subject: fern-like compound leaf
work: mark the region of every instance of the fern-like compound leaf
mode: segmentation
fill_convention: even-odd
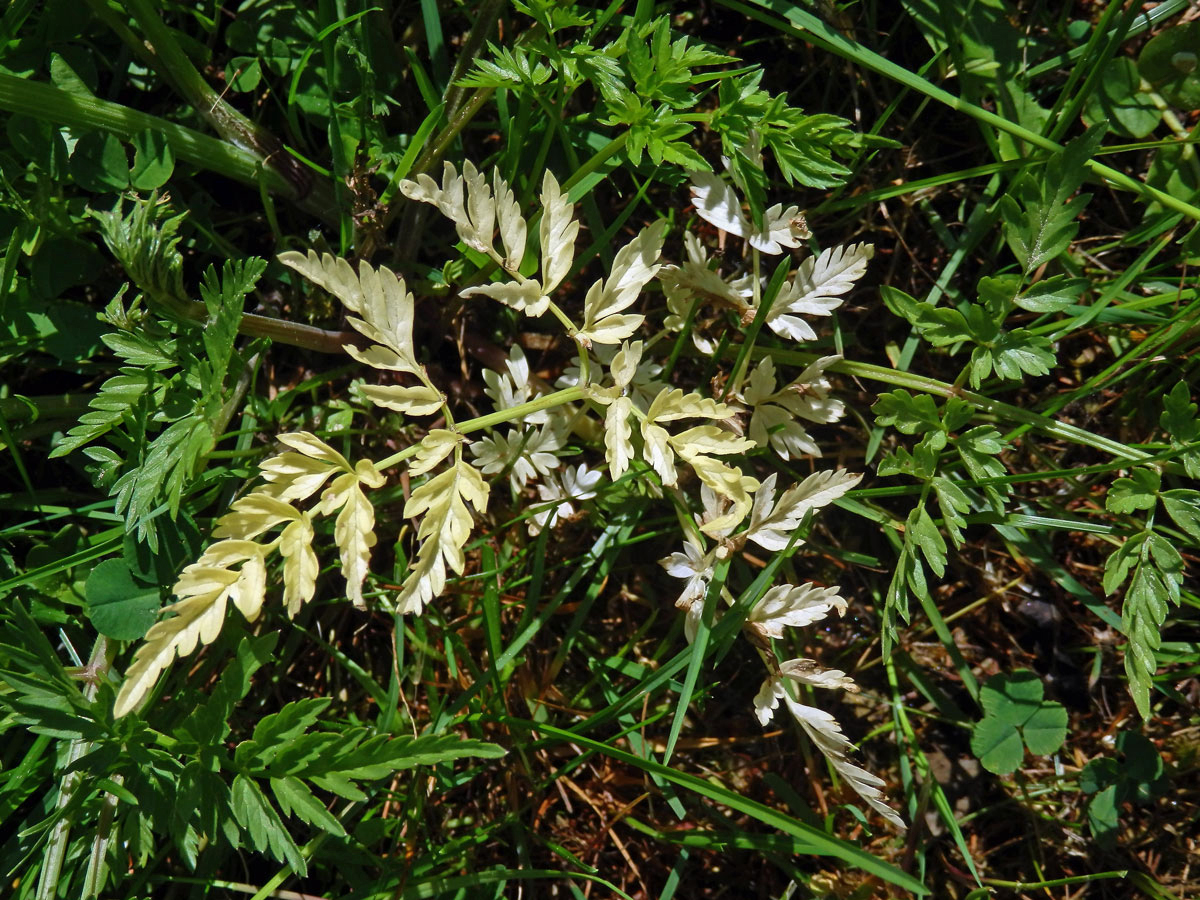
[[[402,587],[396,602],[401,613],[419,613],[427,603],[444,590],[447,568],[460,575],[465,569],[464,548],[473,527],[473,516],[468,504],[481,514],[485,511],[490,489],[477,469],[462,460],[456,460],[452,467],[437,475],[414,490],[405,506],[404,515],[409,518],[424,516],[418,529],[418,538],[421,542],[416,561]]]
[[[798,316],[802,314],[821,316],[827,316],[843,302],[843,295],[848,292],[865,272],[867,263],[875,253],[872,245],[860,243],[826,249],[818,256],[805,259],[791,280],[786,283],[767,314],[766,323],[777,334],[799,341],[815,340],[817,335],[810,325]]]
[[[808,512],[830,504],[858,484],[862,477],[839,469],[835,471],[816,472],[786,491],[775,501],[777,474],[773,473],[765,479],[756,496],[748,528],[737,537],[752,540],[771,552],[785,549]]]
[[[843,616],[847,607],[846,600],[840,596],[838,587],[818,587],[810,583],[798,586],[785,584],[773,587],[758,601],[747,616],[746,627],[763,638],[782,639],[784,627],[802,627],[824,619],[832,608]]]
[[[189,654],[200,644],[210,644],[221,632],[228,602],[232,601],[249,620],[257,617],[265,591],[265,565],[263,548],[251,541],[229,539],[213,544],[197,562],[185,568],[174,589],[179,600],[165,609],[167,616],[151,626],[129,669],[115,702],[114,715],[120,717],[137,707],[153,686],[159,675],[176,657]]]
[[[899,831],[906,830],[902,819],[884,801],[884,781],[851,762],[849,756],[853,747],[832,715],[822,710],[802,704],[791,696],[786,682],[802,683],[816,687],[852,689],[853,683],[840,671],[821,669],[809,660],[793,660],[781,665],[779,673],[768,678],[754,699],[756,713],[764,725],[771,719],[780,699],[812,742],[823,754],[834,768],[867,803]]]
[[[404,413],[411,416],[422,416],[432,414],[441,408],[446,399],[442,394],[433,388],[425,385],[410,386],[394,385],[359,385],[356,390],[361,395],[377,406]]]
[[[323,493],[319,508],[324,516],[339,510],[335,523],[335,542],[340,550],[342,569],[346,582],[347,595],[358,609],[366,608],[362,593],[362,585],[368,573],[370,552],[377,540],[374,531],[374,509],[361,487],[379,488],[385,480],[369,461],[361,459],[355,470],[338,476]]]
[[[623,312],[634,303],[644,287],[661,268],[657,263],[663,244],[665,222],[659,221],[645,228],[616,254],[609,277],[597,280],[588,291],[584,301],[585,322],[577,337],[586,348],[592,344],[617,344],[633,335],[644,320],[644,315]]]
[[[778,390],[774,364],[770,357],[765,357],[751,374],[742,399],[752,408],[748,434],[760,448],[769,446],[785,460],[795,457],[822,455],[821,449],[799,420],[804,419],[820,423],[829,423],[839,420],[844,413],[844,403],[829,396],[831,385],[822,372],[840,359],[839,355],[821,358],[809,366],[792,382]]]
[[[416,359],[412,335],[414,312],[414,299],[402,279],[386,267],[374,268],[365,262],[360,263],[357,274],[346,260],[310,250],[306,255],[292,250],[279,255],[280,261],[335,296],[351,311],[360,314],[361,318],[349,317],[351,326],[376,344],[364,351],[347,344],[343,349],[357,360],[375,368],[418,374],[422,370]]]
[[[560,284],[569,271],[574,259],[575,242],[579,231],[579,223],[574,217],[574,209],[566,193],[562,191],[553,174],[547,170],[544,176],[541,197],[544,211],[540,228],[540,238],[542,253],[543,291],[548,294]]]

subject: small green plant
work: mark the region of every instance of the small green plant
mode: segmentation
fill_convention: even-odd
[[[1170,603],[1179,604],[1185,563],[1176,543],[1200,545],[1200,491],[1189,488],[1163,489],[1163,475],[1157,467],[1141,466],[1131,469],[1129,476],[1116,478],[1105,500],[1106,509],[1125,518],[1141,514],[1146,518],[1133,520],[1134,529],[1106,560],[1103,582],[1105,591],[1112,595],[1128,581],[1122,608],[1123,629],[1129,640],[1125,658],[1130,692],[1143,719],[1150,717],[1150,688],[1158,666],[1156,652],[1161,642],[1161,631]],[[1186,385],[1180,381],[1166,396],[1160,422],[1187,476],[1194,479],[1200,474],[1200,461],[1197,457],[1197,440],[1200,436],[1200,423]],[[1156,529],[1155,515],[1159,502],[1179,531],[1171,535]]]
[[[1079,787],[1086,794],[1092,795],[1087,803],[1087,816],[1089,827],[1094,837],[1103,845],[1111,847],[1117,840],[1121,808],[1126,804],[1148,803],[1163,795],[1169,786],[1165,765],[1155,745],[1145,737],[1135,732],[1122,731],[1117,737],[1115,747],[1117,756],[1098,757],[1089,761],[1080,774]]]
[[[1035,755],[1045,756],[1056,752],[1066,739],[1068,718],[1065,708],[1059,703],[1043,700],[1043,683],[1036,674],[1027,670],[1019,670],[1009,675],[995,675],[980,688],[980,698],[985,717],[974,726],[971,739],[971,749],[984,767],[995,774],[1006,775],[1015,771],[1023,761],[1025,748]]]

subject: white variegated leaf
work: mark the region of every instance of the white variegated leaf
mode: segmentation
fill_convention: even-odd
[[[840,689],[856,694],[860,688],[841,670],[824,668],[811,659],[797,658],[780,663],[780,672],[786,677],[796,682],[826,689]]]
[[[232,538],[251,540],[281,523],[299,518],[300,514],[296,509],[286,502],[261,491],[256,491],[231,503],[231,511],[221,516],[212,535],[217,538]]]
[[[697,214],[706,221],[723,231],[745,238],[750,234],[751,228],[742,210],[740,201],[734,189],[718,175],[712,172],[694,172],[689,175],[691,182],[690,191]]]
[[[200,644],[212,643],[221,632],[228,602],[232,600],[253,618],[261,608],[265,591],[265,571],[262,548],[251,541],[229,539],[213,544],[199,560],[184,569],[174,587],[174,593],[179,599],[164,610],[164,617],[151,626],[126,673],[114,706],[114,715],[119,718],[134,710],[150,691],[159,675],[176,657],[188,655]],[[241,563],[240,570],[231,567]]]
[[[266,586],[266,568],[262,547],[258,551],[244,562],[238,574],[238,578],[229,589],[229,599],[242,614],[248,622],[254,622],[260,613],[265,600]]]
[[[654,422],[672,421],[677,419],[697,417],[701,418],[722,419],[729,418],[733,412],[727,405],[693,392],[685,393],[679,388],[663,388],[652,402],[647,412],[647,419]]]
[[[670,441],[672,446],[679,455],[689,461],[699,455],[726,455],[745,452],[754,447],[754,441],[739,436],[711,425],[694,426],[670,436]]]
[[[464,298],[477,295],[485,295],[532,317],[540,317],[549,307],[550,299],[544,292],[541,284],[535,279],[528,279],[523,282],[495,282],[466,289],[459,293]]]
[[[550,293],[559,285],[569,272],[574,259],[575,243],[580,225],[574,218],[574,210],[568,196],[561,188],[551,172],[547,170],[544,175],[541,196],[541,200],[544,210],[540,228],[540,240],[542,251],[542,273],[546,294]]]
[[[308,280],[335,296],[350,310],[357,313],[362,313],[362,289],[357,275],[347,260],[334,257],[329,253],[319,254],[310,249],[306,254],[295,251],[287,251],[278,255],[279,261],[298,272]]]
[[[281,442],[296,449],[267,459],[258,465],[265,480],[270,483],[269,493],[281,501],[305,500],[319,489],[335,471],[353,471],[344,457],[309,433],[295,433],[278,436]]]
[[[322,461],[348,472],[353,470],[349,463],[344,456],[312,434],[307,432],[296,432],[277,435],[277,440],[310,458]]]
[[[316,579],[319,572],[319,562],[311,546],[314,534],[311,518],[306,512],[287,525],[281,535],[279,549],[284,561],[283,575],[284,583],[284,601],[289,617],[294,618],[304,604],[310,601],[314,595]]]
[[[636,373],[642,357],[643,349],[643,342],[639,340],[631,343],[623,343],[620,349],[614,356],[609,368],[610,374],[616,387],[622,391],[630,384]]]
[[[816,257],[810,257],[803,262],[791,280],[786,283],[767,314],[767,325],[778,334],[798,340],[813,340],[817,337],[811,327],[797,316],[801,314],[827,316],[843,302],[842,295],[848,292],[865,272],[867,263],[873,255],[873,245],[862,243],[852,245],[829,248]]]
[[[716,493],[726,498],[731,503],[728,512],[702,524],[701,529],[705,534],[714,537],[727,533],[744,519],[751,508],[753,500],[751,493],[759,488],[758,480],[745,474],[739,469],[708,456],[696,456],[687,461],[703,483],[707,485]]]
[[[451,163],[445,162],[443,168],[443,177],[440,185],[430,176],[424,173],[418,175],[416,181],[406,179],[401,181],[400,189],[409,199],[434,205],[448,218],[455,222],[468,221],[464,200],[464,191],[463,178],[459,176]]]
[[[457,461],[450,469],[436,476],[414,490],[405,506],[404,515],[409,518],[423,517],[417,532],[421,544],[416,560],[396,599],[401,613],[419,613],[424,606],[444,590],[447,568],[461,575],[465,567],[464,548],[473,526],[473,518],[468,503],[481,515],[486,510],[488,486],[475,468],[463,461]]]
[[[658,474],[664,485],[673,486],[677,481],[677,473],[674,463],[674,454],[669,441],[670,435],[666,430],[648,419],[641,422],[641,433],[643,441],[643,458]]]
[[[585,347],[589,347],[593,344],[601,345],[618,344],[635,334],[646,318],[639,314],[617,314],[605,317],[595,324],[585,330],[578,333],[577,337]]]
[[[385,267],[376,269],[364,262],[359,263],[357,274],[347,261],[327,254],[318,255],[311,250],[305,255],[291,250],[279,255],[281,261],[339,298],[346,307],[363,318],[349,317],[349,323],[376,345],[364,352],[347,344],[345,350],[360,361],[381,369],[415,372],[419,370],[413,345],[412,332],[414,313],[414,299],[401,278]]]
[[[377,344],[373,344],[364,350],[349,344],[345,344],[342,349],[358,362],[376,369],[387,371],[416,372],[413,360],[400,355],[390,348]]]
[[[882,780],[851,762],[848,755],[854,749],[832,715],[822,710],[802,704],[793,698],[785,686],[781,675],[773,675],[765,680],[753,701],[757,717],[764,726],[772,718],[782,698],[793,717],[816,747],[822,752],[834,768],[869,805],[901,832],[906,826],[896,813],[884,802],[882,789],[885,785]],[[838,676],[845,677],[841,672],[833,672],[828,682],[816,685],[823,687],[837,686]],[[788,673],[787,677],[813,684],[812,674],[802,679]]]
[[[425,435],[418,445],[413,462],[409,464],[408,472],[412,476],[418,476],[427,473],[437,466],[452,453],[457,445],[466,439],[460,434],[446,429],[433,429]]]
[[[645,228],[616,254],[609,276],[594,283],[585,296],[585,321],[578,337],[587,347],[591,343],[607,344],[618,343],[632,335],[644,317],[632,315],[620,315],[637,299],[645,285],[654,277],[660,267],[657,263],[662,247],[665,223],[660,221]]]
[[[743,534],[748,539],[773,552],[785,549],[807,512],[827,505],[845,494],[861,480],[862,475],[852,475],[841,469],[834,471],[817,472],[807,477],[804,481],[784,492],[777,503],[772,504],[775,490],[776,474],[772,473],[763,483],[752,509],[750,525]]]
[[[773,307],[768,313],[767,324],[777,335],[799,342],[814,341],[818,338],[815,330],[804,320],[796,316],[784,314]]]
[[[458,229],[460,237],[472,248],[485,253],[493,248],[493,234],[495,229],[496,211],[496,204],[486,178],[482,173],[477,171],[469,160],[463,164],[463,179],[466,189],[466,208],[469,225],[465,227],[460,225]]]
[[[416,181],[402,180],[399,188],[410,199],[434,205],[455,224],[457,233],[464,243],[476,250],[486,253],[492,250],[492,236],[495,220],[495,201],[485,180],[468,160],[463,167],[463,175],[459,176],[450,162],[444,162],[442,182],[440,186],[427,174],[419,174]],[[470,184],[469,198],[467,188]]]
[[[445,401],[444,396],[435,390],[424,385],[413,386],[387,385],[359,385],[357,389],[361,395],[376,405],[385,408],[415,416],[429,415],[439,410]]]
[[[845,613],[847,601],[839,595],[837,587],[820,588],[810,583],[799,586],[779,585],[771,588],[753,607],[747,617],[747,626],[763,637],[781,639],[784,627],[800,627],[811,624],[826,617],[830,610],[837,609],[840,615]]]
[[[818,457],[822,455],[820,447],[795,419],[793,414],[780,406],[765,403],[755,407],[752,413],[748,431],[751,439],[760,447],[770,446],[784,460],[806,456]]]
[[[493,173],[493,186],[500,237],[505,250],[506,267],[511,271],[518,270],[524,257],[527,240],[527,225],[513,192],[507,182],[501,178],[497,167]]]
[[[882,790],[886,785],[881,779],[851,762],[848,755],[853,749],[834,717],[825,711],[801,704],[785,692],[783,698],[793,716],[814,744],[819,748],[842,778],[877,812],[899,831],[903,831],[907,828],[897,813],[886,804]]]
[[[340,551],[343,574],[346,580],[347,594],[357,608],[366,608],[362,595],[362,584],[368,572],[370,549],[376,542],[374,531],[374,509],[362,489],[363,485],[373,489],[381,487],[385,480],[368,460],[361,460],[353,471],[337,477],[323,494],[320,503],[320,512],[327,516],[339,510],[335,523],[334,539]]]
[[[774,363],[770,356],[764,356],[758,365],[751,371],[743,395],[745,402],[752,407],[770,400],[775,393],[777,382]]]
[[[771,255],[781,254],[785,248],[794,249],[810,236],[798,207],[792,206],[785,210],[780,203],[764,211],[764,228],[748,235],[748,242],[761,252]]]
[[[606,455],[611,478],[615,481],[627,470],[634,451],[631,441],[632,430],[628,420],[633,410],[631,398],[621,396],[612,401],[607,408],[605,419],[605,435]]]

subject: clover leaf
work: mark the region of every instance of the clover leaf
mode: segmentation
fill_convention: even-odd
[[[1127,802],[1150,802],[1163,794],[1168,786],[1164,763],[1154,744],[1143,736],[1134,732],[1123,732],[1117,737],[1116,748],[1118,753],[1124,755],[1123,764],[1113,757],[1099,757],[1088,762],[1080,774],[1079,787],[1085,793],[1094,795],[1088,803],[1087,813],[1090,830],[1099,844],[1110,847],[1116,841],[1120,807]]]
[[[1015,771],[1021,762],[1026,748],[1036,755],[1047,755],[1057,751],[1066,737],[1067,712],[1059,703],[1043,700],[1043,684],[1036,674],[1027,670],[1019,670],[1011,675],[996,675],[981,690],[980,698],[985,714],[983,720],[975,725],[970,746],[984,767],[995,774],[1004,775]]]

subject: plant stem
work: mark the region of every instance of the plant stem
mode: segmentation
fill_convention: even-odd
[[[1020,882],[986,878],[982,879],[982,883],[986,885],[1005,888],[1020,891],[1038,890],[1052,887],[1083,883],[1105,879],[1127,878],[1129,874],[1127,870],[1116,870],[1112,871],[1079,876],[1073,876],[1036,882]]]
[[[81,131],[96,129],[107,131],[126,141],[147,130],[159,133],[164,137],[176,157],[202,169],[218,173],[252,187],[263,185],[270,191],[292,200],[299,208],[332,223],[331,206],[322,202],[313,194],[301,197],[290,182],[252,152],[169,121],[94,97],[87,97],[61,90],[49,85],[0,72],[0,110],[37,119]]]
[[[511,421],[517,421],[536,412],[584,399],[586,389],[582,386],[574,386],[535,398],[506,410],[500,410],[459,423],[452,429],[459,434],[465,434]],[[419,444],[414,444],[374,464],[380,470],[388,468],[416,454]]]
[[[1121,458],[1136,461],[1145,460],[1150,454],[1128,446],[1120,442],[1050,418],[938,380],[885,367],[854,361],[842,360],[829,366],[827,370],[854,377],[860,377],[947,398],[958,397],[971,403],[977,414],[982,413],[1028,425],[1048,435],[1079,444],[1086,445]],[[754,348],[751,355],[757,358],[766,356],[795,365],[808,365],[820,358],[818,354],[770,348]]]
[[[239,333],[249,337],[263,338],[318,352],[338,354],[343,353],[345,344],[358,344],[364,339],[355,331],[332,331],[272,317],[248,313],[243,313],[238,326]],[[147,297],[168,314],[177,319],[190,322],[205,322],[209,312],[203,303],[174,296],[146,285],[139,285]]]
[[[455,83],[466,75],[468,69],[478,56],[487,38],[491,33],[507,4],[507,0],[484,0],[462,48],[456,59],[443,98],[447,117],[452,120],[458,111],[466,92],[465,88],[457,86]]]
[[[58,895],[58,885],[69,844],[74,817],[64,814],[83,778],[83,772],[74,771],[64,775],[60,783],[59,792],[55,807],[58,818],[51,829],[40,874],[35,900],[54,900]],[[89,702],[94,699],[101,681],[106,675],[115,651],[106,638],[101,635],[96,640],[85,671],[87,681],[82,692]],[[64,769],[68,769],[91,750],[93,741],[75,738],[70,744]]]
[[[148,0],[126,0],[126,7],[148,39],[155,67],[216,131],[229,142],[254,154],[263,167],[275,171],[290,184],[297,198],[303,198],[315,192],[320,206],[333,208],[336,202],[331,184],[317,179],[313,171],[286,151],[282,142],[228,104],[208,83],[191,62]],[[105,0],[90,0],[93,6]],[[146,52],[135,47],[135,52]]]

